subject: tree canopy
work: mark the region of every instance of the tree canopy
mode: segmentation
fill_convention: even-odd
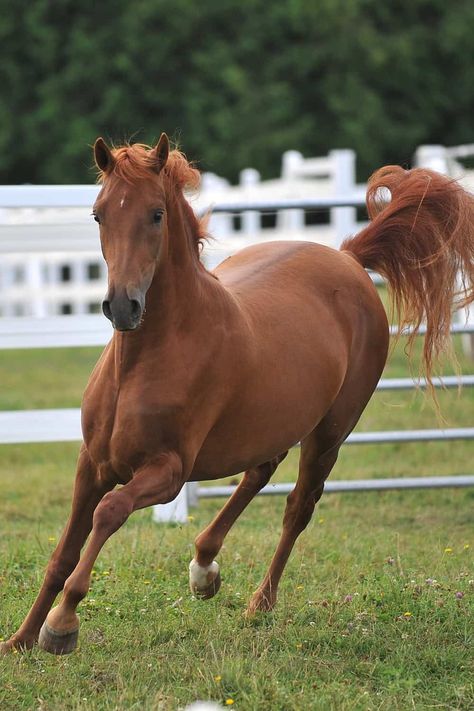
[[[266,177],[279,174],[282,151],[293,148],[307,155],[323,155],[333,148],[353,148],[357,153],[360,178],[385,162],[410,163],[415,147],[422,143],[454,144],[474,141],[474,3],[468,0],[448,3],[443,0],[399,0],[390,4],[371,0],[244,0],[172,0],[104,0],[100,2],[69,0],[0,0],[0,43],[3,51],[0,66],[0,181],[4,183],[48,183],[91,182],[94,178],[89,147],[98,135],[120,142],[126,138],[152,144],[163,130],[175,137],[198,166],[235,180],[240,169],[254,166]]]

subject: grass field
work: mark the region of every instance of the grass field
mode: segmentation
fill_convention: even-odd
[[[187,566],[192,555],[194,538],[223,504],[221,500],[202,501],[185,526],[159,526],[151,522],[150,510],[134,514],[123,529],[109,541],[97,563],[89,596],[80,609],[81,635],[78,650],[69,657],[52,657],[37,649],[0,659],[0,711],[22,709],[57,711],[64,709],[177,709],[198,698],[210,698],[240,710],[463,709],[474,709],[474,573],[473,490],[424,491],[326,495],[322,500],[307,531],[299,538],[282,583],[279,604],[273,613],[247,621],[241,616],[247,600],[264,574],[280,534],[284,498],[256,499],[231,532],[219,557],[224,582],[218,596],[209,602],[195,601],[187,589]],[[2,446],[0,452],[0,639],[9,636],[21,622],[37,592],[45,566],[68,514],[77,444]],[[0,409],[78,406],[88,374],[98,355],[95,349],[2,352],[0,363]],[[331,478],[383,477],[473,473],[473,446],[471,442],[346,447]],[[437,427],[436,415],[420,393],[377,393],[359,424],[358,430]],[[459,398],[456,392],[441,393],[440,402],[449,426],[473,426],[474,393],[466,389]],[[279,468],[274,480],[294,480],[298,455],[294,451]],[[397,348],[385,376],[408,374],[402,347]],[[473,372],[473,363],[463,362],[463,371]]]

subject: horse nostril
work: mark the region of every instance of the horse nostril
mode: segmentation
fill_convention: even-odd
[[[110,306],[110,302],[108,300],[104,300],[102,303],[102,310],[104,315],[111,321],[112,321],[112,314]]]
[[[130,303],[131,307],[131,314],[133,319],[137,319],[138,320],[141,316],[142,310],[141,305],[139,301],[135,299],[131,299]]]

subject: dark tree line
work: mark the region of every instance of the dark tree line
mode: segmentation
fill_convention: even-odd
[[[474,141],[474,3],[470,0],[400,0],[389,3],[372,0],[177,0],[103,0],[99,2],[68,0],[0,0],[0,156],[1,183],[90,182],[93,178],[88,147],[98,134],[117,141],[126,138],[152,143],[163,129],[179,140],[188,155],[203,168],[234,179],[241,168],[254,166],[267,177],[279,173],[282,151],[295,147],[307,155],[324,155],[330,148],[351,147],[357,151],[360,177],[386,162],[409,163],[416,146],[423,142],[451,144]]]

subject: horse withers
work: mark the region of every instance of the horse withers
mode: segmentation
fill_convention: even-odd
[[[154,148],[137,144],[111,149],[99,138],[93,147],[102,187],[93,209],[108,270],[108,291],[103,303],[104,314],[114,324],[115,332],[93,371],[83,399],[82,422],[84,441],[80,452],[70,519],[49,563],[40,593],[19,630],[2,647],[2,651],[31,647],[37,640],[44,649],[57,654],[70,652],[76,645],[79,625],[76,608],[88,591],[93,565],[104,543],[137,509],[174,500],[186,481],[212,480],[245,471],[242,481],[213,522],[197,537],[195,557],[189,566],[191,591],[206,599],[216,594],[220,584],[219,567],[215,559],[231,526],[253,497],[266,484],[290,447],[301,441],[298,482],[287,500],[281,538],[267,573],[248,604],[248,614],[271,609],[276,603],[278,583],[297,537],[308,524],[342,444],[356,424],[374,390],[386,362],[389,334],[386,313],[365,268],[372,268],[387,278],[402,325],[427,325],[423,359],[428,380],[438,356],[448,348],[452,304],[465,305],[474,300],[474,200],[454,182],[432,171],[389,166],[373,174],[368,187],[368,208],[373,222],[338,250],[300,241],[267,243],[243,249],[209,273],[198,258],[205,230],[183,195],[184,187],[198,187],[199,174],[178,150],[171,151],[164,133]],[[378,204],[382,186],[390,191],[392,201]],[[61,603],[51,610],[55,597],[62,591]]]

